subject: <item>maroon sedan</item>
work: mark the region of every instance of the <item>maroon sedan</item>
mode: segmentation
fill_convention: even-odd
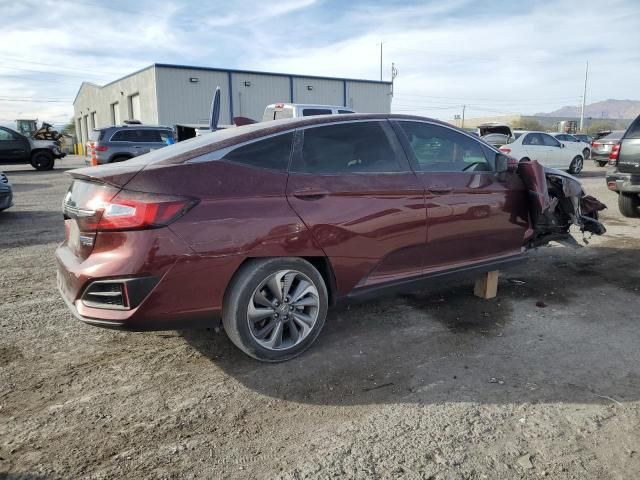
[[[56,251],[59,288],[70,309],[82,321],[95,325],[135,330],[177,328],[212,323],[220,316],[229,338],[248,355],[264,361],[287,360],[306,350],[321,332],[329,306],[341,298],[371,295],[393,287],[407,289],[427,280],[454,274],[496,270],[522,260],[526,248],[567,237],[571,223],[599,234],[604,230],[597,220],[598,201],[585,196],[576,180],[564,172],[543,170],[535,161],[519,167],[492,146],[453,126],[425,118],[394,115],[342,115],[280,120],[224,130],[183,142],[125,162],[71,171],[73,182],[64,200],[65,240]]]

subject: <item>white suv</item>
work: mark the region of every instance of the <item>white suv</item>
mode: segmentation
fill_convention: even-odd
[[[299,117],[320,115],[341,114],[348,114],[355,113],[354,111],[342,106],[316,105],[310,104],[280,103],[277,103],[266,106],[262,121],[267,121],[286,118],[295,118]]]

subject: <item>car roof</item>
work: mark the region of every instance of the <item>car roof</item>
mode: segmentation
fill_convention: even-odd
[[[125,124],[121,125],[114,125],[93,130],[98,130],[117,129],[122,128],[129,129],[133,128],[156,129],[160,129],[165,130],[167,129],[172,130],[172,127],[159,125],[132,124]]]
[[[277,102],[272,104],[268,104],[266,108],[272,108],[276,106],[276,105],[280,105],[290,107],[314,108],[323,108],[342,109],[352,111],[354,110],[350,108],[343,106],[332,105],[320,104],[309,104],[293,103],[281,102]]]
[[[155,165],[178,164],[186,161],[218,150],[261,138],[310,126],[368,120],[404,120],[425,121],[458,131],[465,135],[474,137],[469,133],[442,121],[425,117],[397,114],[361,114],[347,114],[324,115],[281,119],[222,129],[180,142],[144,155],[146,163],[151,163]]]

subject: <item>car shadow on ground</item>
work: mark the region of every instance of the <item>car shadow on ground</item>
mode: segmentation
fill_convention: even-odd
[[[437,290],[413,292],[365,304],[343,306],[331,310],[324,330],[314,345],[300,357],[280,364],[264,364],[248,358],[233,346],[222,331],[204,330],[180,332],[187,342],[217,366],[251,390],[273,397],[305,403],[345,405],[404,402],[431,403],[444,401],[495,402],[621,402],[640,399],[640,353],[637,347],[640,325],[633,317],[634,305],[616,305],[615,292],[640,294],[640,271],[623,267],[640,264],[640,250],[592,247],[586,255],[558,248],[540,249],[526,265],[501,276],[498,298],[484,301],[472,295],[472,281],[442,285]]]
[[[601,170],[593,171],[586,171],[584,170],[577,175],[576,174],[576,178],[580,179],[591,178],[602,178],[604,179],[606,175],[606,170],[607,169],[603,168]]]

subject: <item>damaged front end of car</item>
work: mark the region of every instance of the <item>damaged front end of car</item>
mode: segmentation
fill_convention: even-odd
[[[555,241],[573,246],[578,245],[570,233],[570,225],[576,225],[583,234],[583,240],[587,243],[587,234],[603,235],[606,231],[604,225],[598,221],[598,212],[607,207],[593,196],[586,195],[579,180],[568,173],[558,170],[544,167],[536,161],[528,161],[518,164],[518,174],[522,179],[527,189],[529,197],[532,226],[534,233],[527,244],[527,248],[534,248]]]

